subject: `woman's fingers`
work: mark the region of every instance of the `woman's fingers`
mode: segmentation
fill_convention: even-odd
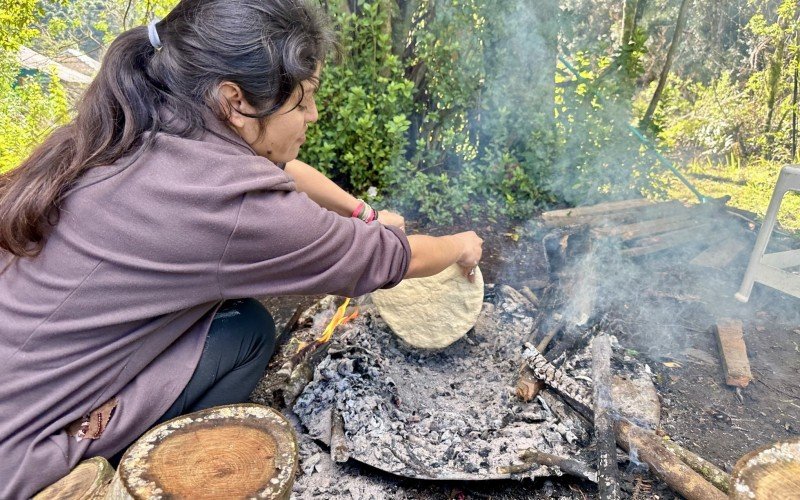
[[[378,212],[378,221],[385,225],[390,225],[395,226],[399,228],[403,231],[405,231],[405,221],[403,216],[394,212],[386,210],[382,210]]]

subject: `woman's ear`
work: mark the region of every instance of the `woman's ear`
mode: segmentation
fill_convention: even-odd
[[[242,113],[252,113],[252,108],[246,100],[241,89],[237,84],[227,81],[220,83],[219,90],[220,104],[225,112],[227,121],[235,128],[242,129],[246,124],[247,117],[243,116]]]

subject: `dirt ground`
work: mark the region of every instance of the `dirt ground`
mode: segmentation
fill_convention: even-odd
[[[605,301],[608,309],[619,311],[619,343],[652,368],[662,403],[662,430],[677,442],[729,472],[746,452],[800,434],[800,300],[757,284],[749,302],[743,305],[732,298],[740,283],[755,236],[755,227],[733,216],[736,237],[745,239],[746,249],[725,269],[696,268],[687,262],[721,234],[699,235],[697,243],[636,262],[636,275],[618,287],[627,290]],[[472,229],[484,238],[484,256],[480,265],[486,282],[540,290],[548,281],[548,269],[541,240],[548,231],[538,219],[525,224],[482,220],[445,227],[419,227],[409,222],[409,233],[444,234]],[[392,476],[365,466],[361,473],[379,475],[409,498],[592,498],[596,491],[593,485],[561,478],[519,483],[511,481],[476,483],[421,482]],[[713,331],[717,318],[741,318],[754,380],[739,393],[726,385]],[[626,498],[673,498],[675,494],[635,464],[628,464],[622,486]],[[299,306],[310,304],[315,298],[279,297],[265,300],[280,329]],[[783,238],[780,249],[800,247],[799,242]]]

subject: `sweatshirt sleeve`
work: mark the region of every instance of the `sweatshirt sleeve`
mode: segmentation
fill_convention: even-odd
[[[259,190],[247,192],[242,199],[236,222],[218,266],[218,279],[222,297],[226,299],[254,296],[306,294],[319,294],[323,293],[354,297],[382,288],[389,288],[399,283],[407,272],[411,253],[408,241],[403,232],[396,228],[340,216],[319,206],[304,194],[296,191]]]

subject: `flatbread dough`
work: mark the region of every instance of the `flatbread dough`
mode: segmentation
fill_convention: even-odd
[[[464,336],[475,324],[481,310],[484,294],[484,284],[482,274],[479,268],[475,267],[475,283],[470,283],[462,273],[462,268],[455,264],[435,276],[409,279],[404,280],[394,288],[372,292],[372,298],[380,314],[396,335],[411,346],[426,349],[440,349],[448,346]]]

